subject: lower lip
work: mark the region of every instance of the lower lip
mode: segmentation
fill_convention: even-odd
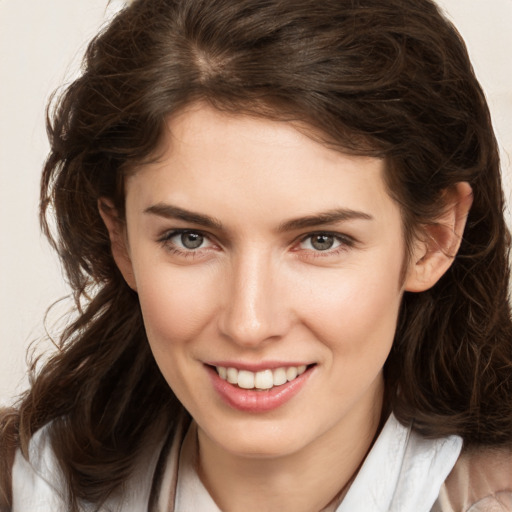
[[[217,372],[212,367],[206,366],[214,387],[222,400],[230,406],[235,409],[246,412],[257,413],[271,411],[280,407],[289,401],[302,389],[309,377],[312,371],[311,366],[302,374],[293,380],[282,385],[274,387],[268,390],[243,389],[229,383],[225,380],[221,379]]]

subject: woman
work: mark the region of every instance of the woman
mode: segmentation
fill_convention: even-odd
[[[486,103],[459,35],[429,0],[288,1],[220,0],[138,0],[122,11],[88,48],[83,76],[70,86],[54,107],[50,131],[52,148],[43,173],[41,212],[44,230],[59,253],[75,293],[77,317],[61,336],[62,349],[45,365],[16,409],[2,413],[3,508],[7,510],[196,510],[393,511],[512,510],[512,344],[507,285],[509,236],[504,221],[498,154]],[[58,234],[51,234],[47,215],[54,208]]]

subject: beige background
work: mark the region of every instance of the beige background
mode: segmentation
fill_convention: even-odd
[[[40,341],[45,335],[45,310],[53,303],[68,294],[56,259],[39,233],[37,211],[39,174],[47,149],[44,121],[44,106],[51,91],[74,76],[87,41],[121,4],[122,0],[112,1],[107,9],[107,0],[0,0],[0,404],[8,403],[14,395],[26,387],[25,354],[31,342],[36,342],[39,351],[52,344]],[[487,93],[502,153],[507,195],[512,194],[510,185],[512,145],[512,69],[510,53],[512,46],[512,0],[439,0],[466,39],[478,77]],[[69,302],[62,301],[50,313],[46,322],[49,333],[58,331],[56,320],[69,308]]]

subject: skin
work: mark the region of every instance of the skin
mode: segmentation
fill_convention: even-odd
[[[320,510],[352,479],[369,449],[380,422],[384,387],[382,369],[392,344],[401,298],[405,290],[421,291],[433,285],[452,261],[446,254],[459,246],[455,233],[462,232],[465,216],[460,199],[469,190],[464,186],[454,192],[443,221],[449,229],[432,231],[429,242],[415,241],[405,278],[400,280],[405,250],[400,210],[388,193],[384,182],[385,162],[375,158],[346,155],[317,143],[292,124],[241,115],[226,114],[197,103],[169,120],[158,161],[136,170],[126,181],[126,225],[104,208],[100,210],[111,235],[114,256],[129,285],[138,292],[152,353],[171,388],[197,422],[200,456],[198,474],[221,510],[261,510],[302,511]],[[241,411],[225,403],[214,389],[206,363],[229,361],[235,364],[259,364],[271,361],[309,364],[308,378],[298,393],[280,407],[266,412]],[[190,231],[199,248],[186,249],[179,229]],[[327,250],[313,244],[315,234],[329,234]],[[215,222],[210,225],[182,211],[207,216]],[[341,210],[342,218],[317,218]]]

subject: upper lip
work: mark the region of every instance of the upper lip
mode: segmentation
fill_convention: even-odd
[[[230,368],[235,368],[239,370],[248,370],[246,371],[256,372],[269,369],[273,370],[279,368],[296,367],[304,365],[309,367],[311,363],[300,361],[266,361],[254,363],[250,362],[232,361],[223,360],[221,361],[211,361],[205,362],[206,365],[220,367]]]

